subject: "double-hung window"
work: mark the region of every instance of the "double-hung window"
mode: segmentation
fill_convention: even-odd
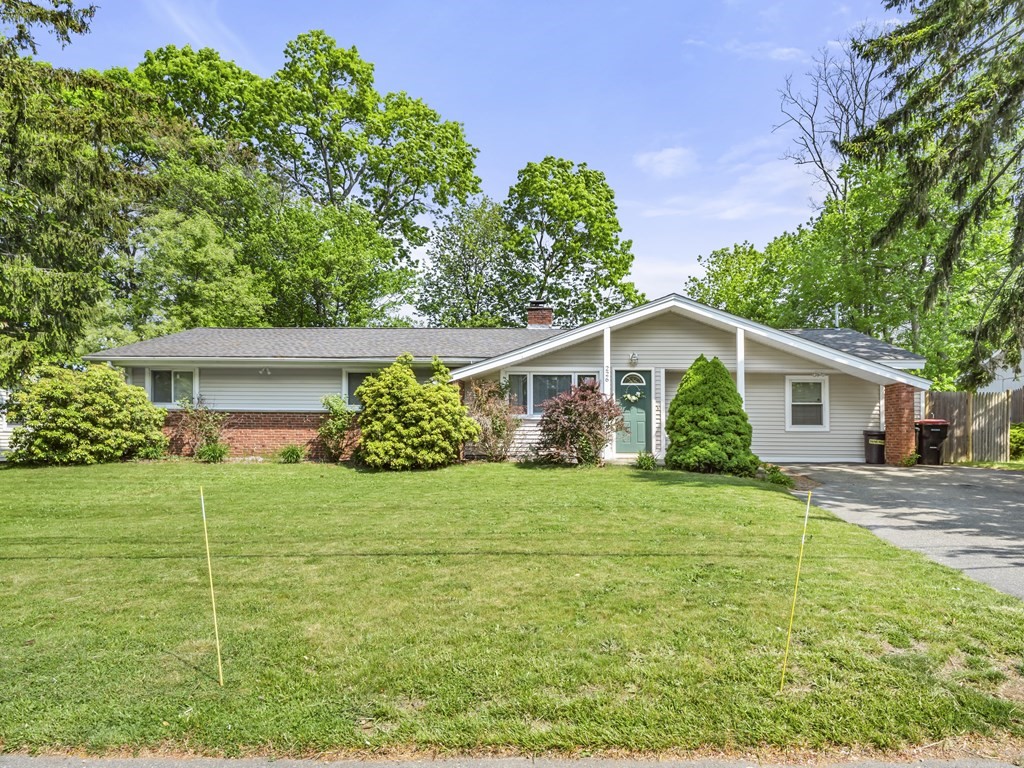
[[[550,399],[569,390],[573,386],[589,382],[596,383],[598,379],[597,374],[590,372],[585,373],[569,372],[538,372],[534,373],[515,373],[508,375],[506,380],[509,392],[509,399],[513,406],[518,406],[524,415],[538,416],[543,414],[545,402]]]
[[[829,381],[827,376],[806,377],[794,376],[786,376],[786,429],[793,431],[827,431],[829,427]]]
[[[150,399],[153,403],[161,405],[173,405],[184,399],[192,400],[195,396],[195,370],[151,369],[150,374]]]
[[[357,372],[351,371],[347,373],[347,402],[350,407],[359,408],[363,407],[361,399],[356,396],[355,392],[363,383],[367,377],[373,375],[368,372]]]

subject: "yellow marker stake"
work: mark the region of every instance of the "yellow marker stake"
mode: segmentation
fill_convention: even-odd
[[[780,689],[780,693],[784,688],[788,658],[795,614],[796,603],[806,536],[811,502],[811,492],[809,491],[806,505],[804,523],[798,560],[798,564],[794,589],[791,612],[781,676]]]
[[[217,658],[219,681],[221,688],[224,685],[218,624],[217,618],[215,596],[212,573],[212,566],[208,536],[204,497],[202,487],[200,486],[200,494],[204,531],[211,598],[217,653]]]

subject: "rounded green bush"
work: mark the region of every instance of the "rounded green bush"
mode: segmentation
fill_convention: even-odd
[[[167,440],[162,430],[166,412],[150,403],[143,388],[127,385],[119,371],[100,365],[89,365],[83,371],[52,366],[41,367],[31,375],[11,394],[8,404],[8,420],[21,422],[13,432],[8,460],[15,465],[70,465],[159,458],[166,452]]]
[[[432,379],[422,385],[418,382],[412,369],[412,355],[402,355],[394,364],[367,378],[356,392],[363,405],[359,418],[360,435],[357,458],[371,468],[394,470],[426,469],[446,466],[458,460],[465,442],[480,438],[480,429],[460,400],[458,388],[449,382],[450,374],[438,358],[434,358]]]

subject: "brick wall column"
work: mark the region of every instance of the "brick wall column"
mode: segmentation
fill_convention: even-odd
[[[898,383],[885,385],[884,396],[885,420],[885,463],[896,465],[910,455],[916,452],[915,416],[915,388],[907,384]]]

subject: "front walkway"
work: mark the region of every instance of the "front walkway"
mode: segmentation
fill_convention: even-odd
[[[785,465],[787,473],[807,476],[822,485],[813,491],[813,503],[833,512],[846,521],[868,528],[882,538],[904,548],[920,552],[941,563],[959,569],[971,577],[1024,600],[1024,472],[950,466],[904,468],[873,465],[823,465]]]

